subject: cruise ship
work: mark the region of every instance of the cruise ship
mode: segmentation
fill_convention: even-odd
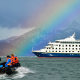
[[[54,42],[49,42],[47,47],[46,45],[45,48],[40,50],[36,50],[34,51],[32,50],[33,53],[39,58],[73,58],[74,57],[79,58],[80,56],[80,40],[76,40],[75,37],[75,32],[73,35],[64,39],[57,40]]]

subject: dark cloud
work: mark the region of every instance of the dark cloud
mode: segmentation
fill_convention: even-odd
[[[43,1],[44,0],[4,0],[6,1],[2,0],[0,2],[0,27],[7,27],[11,28],[16,27],[21,24],[24,24],[25,21],[29,21],[28,20],[33,13],[34,13],[36,9]]]

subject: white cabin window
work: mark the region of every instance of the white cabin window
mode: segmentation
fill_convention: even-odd
[[[72,48],[73,50],[75,49],[73,48]]]
[[[61,49],[64,50],[64,48]]]
[[[74,45],[71,46],[74,47]]]
[[[60,44],[59,46],[61,46]]]
[[[61,46],[64,47],[64,45]]]
[[[77,44],[76,47],[78,46]]]

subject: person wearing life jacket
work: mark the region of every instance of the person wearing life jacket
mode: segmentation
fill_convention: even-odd
[[[10,67],[12,66],[11,62],[11,58],[8,54],[7,59],[7,61],[5,65],[5,67],[11,66]]]
[[[15,59],[14,54],[11,54],[11,63],[13,67],[15,64]]]
[[[15,54],[14,58],[15,56],[15,64],[16,66],[19,62],[19,60],[17,56]]]

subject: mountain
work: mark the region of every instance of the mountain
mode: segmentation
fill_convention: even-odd
[[[29,46],[26,47],[26,51],[29,51],[25,53],[29,53],[30,54],[25,56],[35,56],[31,51],[33,46],[34,48],[34,50],[40,49],[47,45],[49,41],[54,42],[54,41],[59,39],[63,39],[70,36],[75,32],[76,36],[75,37],[76,39],[80,39],[80,34],[79,36],[80,32],[80,24],[75,21],[73,21],[69,26],[62,29],[53,29],[49,32],[42,28],[36,28],[22,35],[17,37],[17,36],[4,40],[4,42],[6,42],[6,44],[4,43],[5,45],[3,45],[7,47],[3,47],[3,49],[6,49],[8,47],[6,45],[9,45],[12,46],[11,49],[13,48],[14,50],[18,49],[16,50],[23,50],[18,46],[21,44],[25,43],[27,46],[29,42]],[[15,46],[17,47],[14,47]]]
[[[18,36],[14,36],[7,39],[1,40],[0,41],[0,42],[4,42],[8,43],[16,39],[17,37],[18,39]]]
[[[18,50],[16,47],[9,43],[4,42],[0,42],[0,56],[4,56],[9,55],[13,52]]]

